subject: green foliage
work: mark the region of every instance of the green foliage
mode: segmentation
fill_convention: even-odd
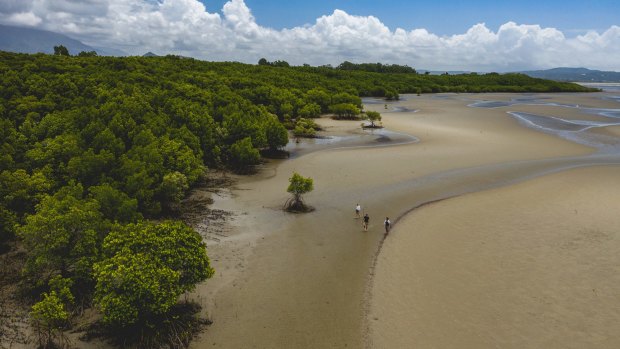
[[[181,293],[178,288],[179,274],[166,266],[162,265],[150,255],[145,253],[132,253],[128,251],[123,251],[97,265],[95,270],[97,282],[95,297],[98,305],[104,316],[104,321],[111,325],[123,327],[133,324],[139,320],[146,320],[149,316],[166,312],[177,302],[177,298]]]
[[[359,109],[356,105],[349,103],[341,103],[330,106],[330,112],[334,113],[336,119],[342,119],[357,120],[360,113]]]
[[[18,233],[21,238],[28,253],[28,257],[24,269],[24,274],[29,280],[29,285],[36,286],[45,285],[55,274],[73,278],[80,285],[89,284],[92,278],[92,266],[99,256],[99,248],[103,235],[106,230],[106,224],[99,210],[99,203],[92,199],[84,199],[83,194],[83,187],[79,184],[71,184],[62,188],[52,196],[46,196],[37,206],[36,213],[27,217],[25,225],[19,228]]]
[[[106,168],[109,168],[115,162],[115,156],[107,150],[102,150],[98,153],[96,153],[91,149],[89,149],[82,153],[83,154],[73,156],[67,163],[66,168],[66,173],[67,179],[75,179],[87,185],[91,185],[105,181],[105,178],[101,178],[101,175],[105,173]]]
[[[336,69],[343,70],[356,70],[369,72],[384,73],[407,73],[416,74],[416,70],[406,65],[403,66],[394,64],[390,65],[389,64],[385,65],[380,63],[366,63],[356,64],[346,61],[339,65]]]
[[[250,136],[236,142],[231,146],[230,153],[230,162],[234,170],[241,172],[246,172],[251,170],[253,166],[260,163],[260,155],[259,151],[252,146],[252,142]]]
[[[89,196],[100,204],[100,211],[103,215],[103,217],[112,221],[125,223],[134,222],[142,219],[142,215],[138,211],[138,203],[137,199],[131,198],[124,192],[112,187],[110,184],[104,184],[97,186],[93,186],[89,188]]]
[[[384,96],[387,100],[397,100],[399,99],[399,95],[397,91],[393,89],[390,89],[385,91]],[[415,92],[419,94],[420,92],[419,87]]]
[[[379,121],[381,120],[381,116],[379,112],[373,111],[367,111],[365,114],[366,118],[370,121],[371,121],[371,127],[375,127],[375,122]]]
[[[0,205],[16,213],[21,214],[32,213],[36,204],[50,189],[52,184],[43,172],[39,171],[31,174],[21,168],[14,171],[7,170],[0,172]]]
[[[60,338],[62,341],[62,334],[61,330],[67,323],[69,316],[69,314],[65,308],[65,305],[55,291],[50,291],[52,292],[42,294],[43,299],[32,306],[32,310],[30,314],[39,342],[39,347],[44,347],[46,348],[54,346],[54,338]]]
[[[14,212],[1,205],[0,206],[0,251],[2,251],[5,244],[14,238],[17,223],[17,219]]]
[[[74,297],[70,290],[73,284],[72,279],[66,279],[58,275],[50,280],[49,285],[50,291],[42,293],[42,300],[33,305],[30,315],[35,332],[38,338],[39,346],[45,348],[54,347],[54,340],[60,343],[61,348],[66,340],[61,330],[68,324],[69,316],[68,306],[73,305],[74,301]]]
[[[267,143],[266,136],[263,128],[265,120],[259,120],[264,117],[266,118],[270,116],[263,116],[261,111],[254,114],[245,115],[236,111],[224,116],[223,124],[227,131],[227,142],[232,144],[245,138],[249,139],[252,147],[257,148],[265,147]]]
[[[95,51],[82,51],[77,55],[80,57],[94,57],[98,56],[97,52]]]
[[[312,102],[312,103],[307,104],[301,108],[299,112],[299,116],[305,118],[314,118],[319,117],[322,111],[321,106],[317,104]]]
[[[163,197],[163,201],[169,205],[171,209],[176,210],[177,206],[180,202],[189,186],[186,176],[176,170],[175,172],[169,173],[164,175],[162,185],[161,183],[160,193]]]
[[[286,191],[293,195],[297,201],[301,200],[302,195],[309,192],[313,190],[313,179],[309,177],[304,177],[299,174],[294,172],[291,178],[289,178],[289,185]]]
[[[311,119],[300,118],[296,121],[293,133],[296,137],[306,137],[311,138],[316,136],[316,131],[320,129],[318,125]]]
[[[69,314],[65,309],[64,304],[54,290],[49,293],[44,293],[41,301],[35,304],[32,308],[31,316],[36,322],[40,322],[45,328],[60,328],[68,319]]]
[[[62,45],[57,45],[59,46],[54,46],[54,55],[69,56],[69,52],[67,48],[66,47]]]
[[[165,314],[176,304],[179,296],[184,292],[192,290],[197,283],[211,277],[214,272],[209,263],[204,244],[199,234],[181,222],[167,221],[160,224],[142,223],[115,227],[106,238],[103,245],[104,259],[93,267],[96,281],[95,294],[95,302],[104,314],[104,322],[114,326],[125,327],[138,322],[143,323],[147,322],[151,316]]]
[[[331,104],[337,105],[342,104],[349,104],[359,108],[361,108],[362,105],[361,98],[356,95],[353,95],[349,93],[345,92],[341,92],[333,95],[331,100]]]
[[[48,283],[49,288],[51,292],[55,293],[62,303],[66,305],[72,305],[75,299],[71,291],[71,289],[74,283],[72,279],[66,278],[61,277],[60,275],[55,275]]]
[[[273,120],[267,124],[266,128],[266,132],[267,142],[270,150],[276,150],[287,145],[288,141],[288,133],[286,129],[282,124],[275,120]]]
[[[325,113],[329,111],[329,106],[332,102],[329,94],[324,88],[316,87],[315,88],[308,90],[305,97],[306,101],[320,106],[321,110],[321,113]]]
[[[266,58],[262,58],[258,61],[258,65],[263,65],[277,67],[290,67],[289,63],[285,61],[281,60],[277,60],[273,62],[270,62],[265,59]]]

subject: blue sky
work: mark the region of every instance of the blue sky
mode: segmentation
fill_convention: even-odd
[[[175,54],[213,61],[235,61],[255,63],[263,57],[269,60],[285,60],[292,64],[337,65],[346,60],[353,62],[380,62],[388,64],[405,64],[418,69],[499,72],[567,67],[584,67],[594,69],[620,71],[620,0],[569,0],[557,1],[511,0],[446,1],[362,0],[305,1],[295,0],[104,0],[0,0],[0,24],[32,27],[65,34],[92,46],[118,49],[132,55],[140,55],[150,51],[160,55]]]
[[[515,0],[511,1],[499,0],[476,0],[472,1],[454,0],[448,1],[364,0],[305,1],[295,0],[246,0],[245,2],[260,25],[277,29],[290,28],[307,24],[313,24],[318,17],[331,14],[335,9],[343,10],[352,15],[377,17],[392,30],[398,27],[408,30],[420,28],[424,28],[438,35],[450,35],[463,33],[473,25],[484,22],[491,30],[496,30],[504,23],[511,21],[521,24],[536,24],[546,27],[553,27],[560,30],[569,36],[583,33],[588,30],[604,31],[612,25],[620,25],[620,0]],[[219,12],[226,1],[201,0],[209,12]]]

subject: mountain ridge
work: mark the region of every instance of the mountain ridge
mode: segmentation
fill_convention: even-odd
[[[616,82],[620,82],[620,72],[595,70],[581,67],[576,68],[568,67],[560,67],[544,70],[523,71],[517,72],[533,77],[559,81],[582,82],[612,83]]]
[[[123,56],[127,54],[120,50],[109,48],[91,46],[83,43],[66,35],[50,31],[38,29],[14,26],[0,25],[0,50],[9,52],[24,53],[46,53],[50,54],[54,52],[53,47],[55,46],[62,45],[66,47],[71,55],[75,55],[82,51],[95,51],[98,55],[111,56]]]

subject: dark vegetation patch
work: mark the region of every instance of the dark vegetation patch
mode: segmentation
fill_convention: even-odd
[[[363,124],[362,127],[364,129],[380,129],[385,128],[381,125],[375,125]]]
[[[266,157],[264,158],[279,159],[285,159],[290,157],[290,153],[287,151],[279,149],[271,150],[273,149],[265,149],[260,152],[261,156]]]

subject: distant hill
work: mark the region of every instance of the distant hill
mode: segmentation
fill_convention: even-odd
[[[583,82],[620,82],[620,72],[593,70],[585,68],[567,68],[563,67],[561,68],[555,68],[546,70],[526,71],[519,72],[532,77],[560,81]]]
[[[159,57],[158,55],[154,53],[149,51],[149,52],[146,53],[141,56],[145,57]]]
[[[127,54],[123,51],[109,48],[93,47],[65,35],[48,31],[30,28],[0,25],[0,50],[4,51],[22,53],[45,53],[52,54],[54,46],[62,45],[66,47],[71,55],[75,55],[82,51],[96,51],[99,55],[110,56],[123,56]]]

